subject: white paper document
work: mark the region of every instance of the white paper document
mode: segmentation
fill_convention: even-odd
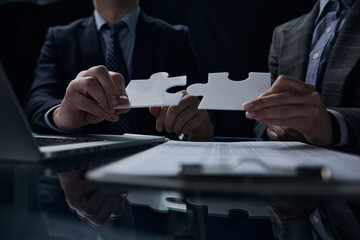
[[[297,142],[278,142],[272,141],[256,142],[197,142],[169,141],[163,144],[102,167],[92,171],[87,175],[92,179],[98,179],[106,175],[120,175],[124,176],[128,175],[173,177],[179,175],[183,166],[186,165],[199,164],[205,167],[228,169],[234,173],[243,174],[260,174],[265,173],[270,169],[275,169],[292,170],[298,167],[327,167],[331,172],[331,180],[352,181],[360,181],[360,157],[356,155],[348,154]]]

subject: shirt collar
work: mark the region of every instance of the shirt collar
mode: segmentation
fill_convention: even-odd
[[[137,22],[140,14],[140,7],[137,7],[136,9],[128,14],[118,21],[116,22],[122,21],[126,23],[130,32],[135,36]],[[94,10],[94,14],[96,26],[98,31],[105,25],[109,23],[96,11],[98,10]]]
[[[343,5],[345,9],[349,9],[351,8],[354,1],[355,0],[333,0],[331,1],[336,1]],[[325,7],[328,2],[332,0],[320,0],[320,8],[319,15],[321,14]]]

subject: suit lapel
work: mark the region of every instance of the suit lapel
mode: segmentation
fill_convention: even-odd
[[[334,106],[332,107],[340,106],[343,97],[344,85],[350,73],[358,62],[360,58],[360,23],[360,1],[358,0],[354,2],[354,3],[335,43],[329,59],[324,78],[322,95],[326,106]]]
[[[156,52],[157,41],[156,31],[154,31],[155,24],[151,20],[150,18],[146,16],[143,12],[141,12],[137,26],[136,33],[136,37],[133,55],[132,72],[132,79],[145,79],[150,77],[150,75],[155,71],[156,56],[155,52]]]
[[[104,59],[101,46],[99,37],[94,19],[94,17],[90,17],[84,22],[83,27],[78,29],[77,34],[79,42],[79,50],[80,48],[79,54],[80,64],[81,70],[85,70],[91,67],[98,65],[104,65]]]

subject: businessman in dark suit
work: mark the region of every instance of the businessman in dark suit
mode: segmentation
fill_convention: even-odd
[[[246,116],[261,123],[256,130],[259,136],[265,135],[274,140],[299,140],[322,146],[346,146],[353,149],[359,149],[360,145],[360,46],[360,0],[319,0],[310,13],[279,26],[274,30],[272,43],[269,55],[269,67],[274,82],[271,88],[255,100],[245,103]],[[277,239],[359,239],[359,210],[358,203],[349,203],[345,200],[337,199],[333,202],[330,198],[325,201],[321,200],[310,203],[302,200],[275,202],[270,203],[274,215],[273,222],[273,228]]]
[[[112,133],[112,123],[119,121],[119,114],[125,115],[126,110],[112,110],[116,105],[127,103],[128,99],[124,88],[129,79],[147,79],[154,73],[163,71],[168,72],[170,76],[187,75],[188,85],[200,80],[200,68],[191,41],[188,29],[182,26],[172,26],[160,20],[148,16],[140,10],[137,0],[94,0],[95,11],[92,17],[78,20],[66,26],[50,28],[43,46],[35,73],[35,77],[26,106],[26,111],[36,131],[48,132],[52,130],[66,132],[81,131],[85,133]],[[208,140],[212,138],[213,131],[208,112],[197,109],[198,99],[188,95],[182,90],[183,96],[178,106],[144,109],[133,109],[126,114],[132,127],[124,132],[147,134],[157,134],[163,132],[189,135],[192,140]],[[123,59],[126,65],[124,72],[110,72],[108,58],[111,31],[118,22],[123,25],[118,37]]]
[[[258,136],[267,136],[275,140],[299,140],[322,146],[346,146],[354,148],[360,147],[360,97],[360,47],[360,13],[360,1],[356,0],[329,1],[319,0],[310,13],[277,27],[274,32],[269,57],[269,67],[274,83],[271,89],[255,100],[244,104],[247,117],[269,125],[256,128]]]

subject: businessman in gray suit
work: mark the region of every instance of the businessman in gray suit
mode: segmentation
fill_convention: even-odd
[[[360,0],[339,0],[333,1],[319,0],[310,13],[279,26],[274,30],[272,43],[269,55],[269,68],[274,82],[271,88],[260,97],[245,104],[246,116],[264,124],[257,126],[256,131],[257,136],[267,136],[274,140],[299,140],[322,146],[345,146],[357,149],[360,147],[360,91],[360,23]]]
[[[255,128],[258,136],[267,136],[274,140],[298,140],[321,146],[346,146],[353,149],[359,149],[360,145],[360,34],[360,0],[318,0],[311,12],[279,26],[274,30],[272,43],[269,55],[269,69],[272,74],[273,86],[258,98],[243,105],[248,118],[257,120],[260,124]],[[274,230],[277,239],[359,239],[359,209],[358,204],[336,201],[335,207],[329,198],[327,201],[314,201],[310,204],[296,201],[291,204],[272,203]]]

